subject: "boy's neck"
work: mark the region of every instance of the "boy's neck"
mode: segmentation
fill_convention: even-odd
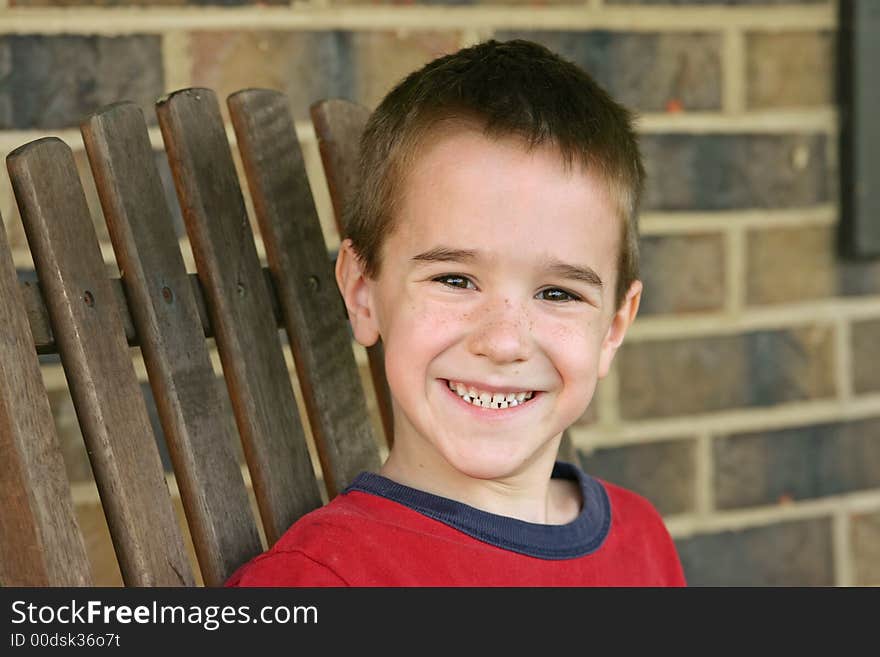
[[[533,523],[548,524],[563,524],[573,521],[580,511],[582,500],[578,483],[566,480],[550,479],[555,459],[555,451],[538,463],[534,463],[526,470],[501,479],[477,479],[460,472],[441,459],[429,460],[418,458],[395,445],[379,474],[403,485],[460,502],[484,511]]]

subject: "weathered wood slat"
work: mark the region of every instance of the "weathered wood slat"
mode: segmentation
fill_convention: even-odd
[[[325,484],[331,497],[344,488],[363,470],[378,470],[380,461],[353,352],[343,304],[337,289],[332,266],[326,255],[326,248],[286,96],[277,91],[252,89],[229,96],[228,104],[269,263],[279,297],[304,399],[322,466]]]
[[[300,516],[322,504],[272,312],[270,293],[264,280],[215,93],[206,89],[186,89],[159,100],[156,110],[199,274],[204,287],[218,347],[267,538],[271,545]]]
[[[143,114],[137,104],[120,102],[92,116],[82,124],[83,137],[120,271],[124,272],[123,283],[168,447],[204,582],[211,587],[221,585],[238,566],[263,550],[232,441],[239,437],[223,409],[202,326],[156,166]]]
[[[51,413],[25,315],[12,258],[0,219],[0,455],[0,498],[3,502],[0,514],[0,586],[90,586],[92,579],[84,543],[74,512],[70,489]]]
[[[316,134],[338,231],[341,236],[345,234],[343,223],[344,210],[356,187],[358,176],[358,164],[360,139],[370,114],[369,108],[343,99],[327,99],[312,104],[310,112]],[[367,349],[372,380],[386,440],[389,447],[393,444],[393,414],[391,398],[384,367],[384,350],[381,340]]]
[[[342,224],[345,208],[355,190],[358,178],[358,164],[360,139],[370,115],[370,110],[362,105],[343,99],[327,99],[313,103],[310,108],[310,114],[316,134],[332,203],[337,227],[340,234],[344,233]]]
[[[37,271],[46,294],[47,306],[72,396],[124,580],[127,585],[192,585],[194,581],[172,505],[143,397],[137,381],[122,326],[71,150],[57,138],[41,139],[14,150],[7,159],[10,176]]]

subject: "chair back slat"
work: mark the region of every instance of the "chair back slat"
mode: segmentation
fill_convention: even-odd
[[[261,551],[260,539],[232,441],[239,439],[230,417],[225,414],[199,315],[157,169],[144,117],[138,105],[121,102],[91,116],[82,126],[82,133],[119,268],[125,273],[122,279],[177,481],[204,581],[209,586],[221,585],[239,565]]]
[[[324,168],[338,232],[343,235],[343,225],[344,211],[357,185],[360,139],[370,115],[369,109],[357,103],[343,99],[327,99],[313,103],[310,109],[310,114],[316,134]]]
[[[348,485],[360,471],[378,469],[380,461],[353,352],[344,307],[337,289],[332,264],[328,255],[286,96],[277,91],[254,89],[236,93],[227,100],[269,264],[281,305],[313,436],[319,453],[326,486],[331,497]]]
[[[156,109],[196,263],[205,292],[215,336],[268,542],[272,545],[288,527],[303,514],[320,506],[322,502],[274,319],[269,291],[262,271],[215,93],[206,89],[186,89],[160,100]]]
[[[126,585],[192,585],[194,580],[173,508],[145,402],[136,376],[120,318],[71,150],[60,140],[47,137],[14,150],[7,159],[12,185],[46,300],[47,308],[107,519],[122,575]]]
[[[50,407],[42,379],[11,254],[0,220],[0,368],[0,473],[0,498],[4,501],[0,516],[0,586],[89,586],[92,579],[84,542],[74,513],[69,480],[66,474]]]
[[[323,166],[334,211],[334,218],[340,236],[347,234],[344,228],[344,213],[357,185],[358,173],[359,143],[370,114],[369,108],[344,99],[329,99],[316,102],[309,108],[317,138]],[[370,372],[386,442],[389,447],[393,444],[393,414],[390,390],[387,383],[384,364],[385,360],[382,342],[380,341],[367,349]]]

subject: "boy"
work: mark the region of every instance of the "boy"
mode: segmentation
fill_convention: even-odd
[[[581,70],[534,43],[518,40],[504,43],[490,41],[435,60],[399,83],[371,116],[361,142],[360,185],[348,213],[336,274],[357,341],[367,347],[383,339],[388,382],[393,398],[395,443],[379,474],[362,473],[342,495],[301,519],[268,551],[239,569],[227,584],[242,586],[487,586],[684,585],[675,548],[657,512],[644,498],[555,461],[562,433],[583,414],[637,312],[642,287],[638,277],[636,212],[644,175],[631,117]]]

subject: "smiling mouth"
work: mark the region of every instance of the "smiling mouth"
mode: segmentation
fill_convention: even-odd
[[[525,404],[535,396],[535,391],[502,392],[495,392],[483,391],[471,386],[451,380],[446,380],[447,386],[465,402],[475,406],[500,410]]]

